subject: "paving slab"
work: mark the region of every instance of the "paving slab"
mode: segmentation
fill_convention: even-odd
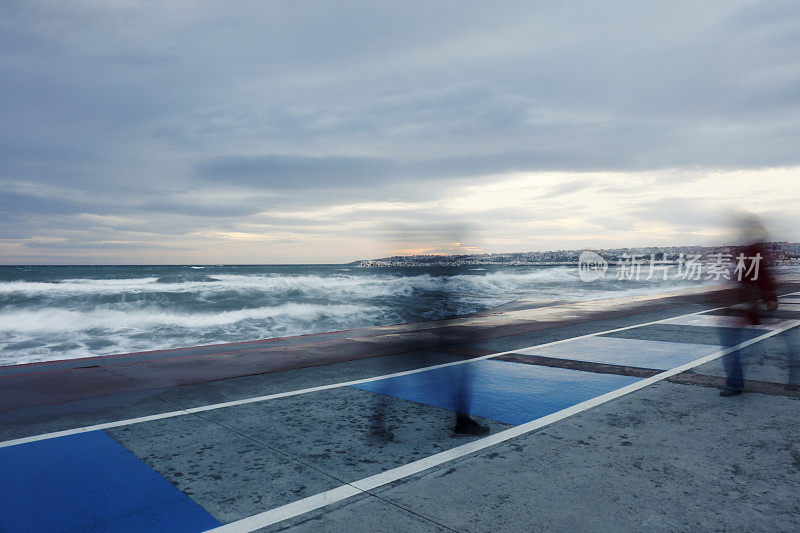
[[[795,531],[800,521],[796,495],[800,489],[800,445],[796,437],[800,431],[800,400],[751,393],[731,400],[719,397],[713,389],[663,382],[456,462],[379,492],[381,498],[456,531],[470,532],[501,531]],[[344,506],[327,513],[333,523],[349,518],[353,531],[368,531],[357,524],[369,509]]]
[[[800,319],[800,311],[794,311],[785,309],[782,305],[777,310],[769,312],[763,311],[761,316],[764,318],[773,318],[789,320],[793,320]],[[716,316],[725,316],[729,314],[729,312],[722,310],[713,310],[708,312],[709,315]],[[740,310],[740,316],[746,316],[746,310]]]
[[[111,429],[105,432],[219,520],[227,523],[251,515],[255,509],[271,508],[338,486],[340,482],[261,443],[222,426],[194,416],[186,416]]]
[[[343,482],[354,481],[460,445],[476,437],[454,438],[451,433],[456,419],[452,411],[404,399],[385,397],[349,386],[256,404],[251,404],[203,413],[203,417],[328,474]],[[383,409],[386,427],[393,435],[391,441],[371,434],[374,419],[379,409]],[[501,422],[480,419],[496,432],[510,426]]]
[[[541,328],[533,328],[529,331],[469,343],[468,346],[497,352],[504,351],[512,351],[538,344],[543,344],[577,336],[592,334],[613,329],[630,326],[647,322],[666,319],[680,315],[708,310],[708,306],[690,303],[686,303],[665,309],[638,312],[611,318],[599,317],[595,320],[565,326]]]
[[[745,379],[772,383],[800,385],[800,332],[797,327],[793,329],[739,350]],[[723,361],[721,358],[694,368],[695,372],[716,376],[724,377]]]
[[[587,372],[493,360],[484,360],[466,365],[452,366],[417,374],[377,381],[355,386],[361,389],[443,408],[451,411],[458,411],[459,386],[468,387],[469,412],[480,417],[516,425],[525,423],[633,383],[639,379],[635,377]]]
[[[720,350],[719,346],[704,344],[678,343],[609,336],[605,335],[580,338],[553,345],[517,350],[515,353],[593,362],[646,368],[669,369],[692,361]]]
[[[753,329],[763,329],[767,330],[779,328],[787,324],[789,320],[770,318],[762,319],[759,324],[743,324],[741,320],[730,316],[716,316],[703,314],[699,315],[682,316],[663,321],[663,325],[693,326],[716,327],[727,327]]]
[[[39,405],[0,412],[0,441],[8,440],[120,420],[134,418],[172,411],[173,407],[158,399],[159,390],[148,391],[87,398],[51,405]]]
[[[297,533],[339,533],[347,531],[362,531],[377,532],[390,531],[394,532],[439,533],[452,532],[452,530],[441,525],[430,519],[418,515],[394,504],[374,496],[368,496],[355,499],[346,503],[332,506],[323,510],[318,510],[304,515],[298,524],[294,519],[279,523],[272,527],[264,528],[258,531],[283,531],[290,530]]]
[[[690,344],[694,345],[703,344],[717,346],[727,343],[731,345],[740,343],[764,334],[765,330],[753,328],[735,328],[714,326],[714,327],[690,325],[654,324],[606,334],[603,337],[610,337]]]

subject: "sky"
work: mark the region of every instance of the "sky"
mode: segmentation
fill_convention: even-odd
[[[761,215],[775,240],[800,241],[800,5],[795,0],[430,2],[318,1],[138,2],[4,0],[0,10],[0,264],[336,263],[403,253],[493,252],[726,243],[731,212],[744,209]]]

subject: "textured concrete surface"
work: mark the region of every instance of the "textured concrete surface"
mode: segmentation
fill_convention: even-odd
[[[452,412],[405,400],[380,396],[361,390],[345,387],[300,396],[244,405],[193,415],[116,428],[105,431],[223,522],[244,518],[259,510],[265,510],[387,470],[450,448],[474,438],[453,438],[450,432],[455,420]],[[370,435],[371,421],[379,400],[385,402],[386,427],[394,434],[390,441]],[[482,420],[496,432],[510,426],[494,421]]]
[[[794,349],[800,342],[798,328],[744,349],[745,377],[770,382],[778,393],[721,398],[714,387],[662,382],[488,449],[273,526],[266,530],[331,531],[639,531],[643,530],[684,531],[728,530],[795,531],[800,523],[800,443],[800,399],[778,394],[793,374]],[[221,521],[238,520],[413,461],[471,440],[451,437],[452,411],[347,387],[108,429],[107,433]],[[46,405],[20,405],[0,413],[0,438],[5,439],[368,377],[569,338],[698,311],[707,307],[700,296],[668,302],[649,299],[644,304],[593,302],[600,311],[587,312],[590,306],[513,306],[489,336],[495,314],[447,325],[444,332],[430,324],[406,329],[386,328],[386,335],[354,339],[337,333],[317,344],[306,338],[294,346],[288,341],[261,357],[269,359],[279,352],[288,361],[294,350],[303,351],[307,367],[261,372],[266,367],[241,365],[255,373],[230,378],[232,356],[201,355],[204,374],[220,361],[220,378],[176,386],[175,376],[150,380],[146,388],[85,396],[43,398]],[[611,342],[634,340],[682,343],[711,351],[720,340],[714,331],[690,324],[673,324],[603,336]],[[368,434],[379,400],[386,403],[386,424],[394,436],[385,438]],[[132,363],[138,373],[166,368],[173,373],[192,364],[187,360],[174,367],[165,359],[150,367]],[[719,360],[693,369],[711,377],[723,375]],[[109,369],[72,369],[84,376]],[[485,419],[495,433],[508,426]],[[775,318],[792,318],[793,311],[776,312]],[[347,350],[358,344],[353,360],[346,360]],[[418,349],[433,344],[442,350]],[[50,378],[66,374],[57,369]]]
[[[196,417],[188,416],[113,429],[106,432],[222,522],[243,518],[253,513],[253,509],[270,508],[337,486],[336,481],[312,468],[301,464],[257,441]]]
[[[463,359],[464,355],[424,352],[403,354],[344,362],[333,365],[319,366],[277,373],[263,374],[218,380],[210,382],[163,389],[150,390],[134,393],[123,393],[80,399],[52,405],[26,407],[0,413],[0,439],[4,440],[171,411],[177,408],[189,408],[198,406],[346,381],[417,368],[426,365],[443,363]]]
[[[752,393],[728,399],[718,397],[716,389],[661,383],[497,446],[485,452],[445,466],[378,493],[381,499],[453,531],[796,531],[800,522],[800,508],[797,495],[800,491],[800,400]],[[336,531],[346,523],[351,531],[370,531],[359,526],[361,519],[380,512],[378,502],[367,500],[296,520],[297,531]]]
[[[740,531],[797,531],[800,526],[800,455],[800,398],[750,393],[734,398],[720,398],[715,388],[662,382],[480,453],[376,492],[382,501],[368,499],[309,514],[271,529],[295,531],[339,531],[348,524],[359,524],[361,518],[381,513],[378,509],[387,501],[415,517],[426,517],[428,525],[453,531]],[[800,331],[795,329],[742,349],[746,378],[786,384],[797,361],[794,348],[800,345]],[[719,359],[696,368],[694,372],[724,376]],[[353,531],[367,531],[371,529],[355,527]]]

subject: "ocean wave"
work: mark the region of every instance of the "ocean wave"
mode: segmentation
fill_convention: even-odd
[[[454,293],[479,291],[484,289],[492,291],[525,288],[535,288],[535,284],[575,281],[575,276],[570,275],[566,269],[557,270],[549,269],[521,273],[489,272],[485,274],[464,274],[453,276],[433,276],[427,273],[409,276],[341,274],[331,275],[296,275],[256,274],[252,275],[222,274],[205,275],[179,274],[152,277],[117,279],[68,279],[52,282],[30,281],[14,281],[0,282],[0,293],[5,295],[46,296],[50,298],[88,294],[96,295],[130,293],[216,293],[234,291],[269,293],[283,293],[292,291],[320,295],[335,293],[366,297],[395,295],[402,296],[411,294],[416,290],[447,290]]]
[[[188,274],[179,274],[175,275],[171,275],[159,277],[155,283],[166,284],[198,283],[216,282],[221,280],[210,276],[198,274],[186,275]]]
[[[70,279],[48,282],[14,280],[14,281],[0,282],[0,294],[15,294],[56,296],[72,294],[99,294],[106,293],[139,292],[144,288],[150,286],[156,282],[158,278],[154,277],[146,278],[118,279]],[[163,284],[160,288],[152,290],[164,290]]]
[[[0,312],[0,365],[123,353],[297,335],[344,329],[389,321],[397,318],[385,309],[368,305],[287,303],[280,305],[219,312],[181,313],[155,306],[131,305],[126,309],[116,308],[96,308],[85,310],[72,310],[52,307],[32,310],[14,309]]]
[[[110,331],[133,330],[145,331],[164,326],[193,329],[215,327],[234,324],[243,321],[279,320],[285,322],[312,322],[325,319],[349,320],[353,318],[370,318],[380,313],[380,309],[376,307],[349,305],[320,305],[296,303],[287,303],[278,306],[205,313],[179,313],[153,306],[125,310],[106,308],[79,311],[52,307],[33,310],[13,310],[0,312],[0,333],[15,332],[57,333],[71,331]]]
[[[582,283],[574,267],[487,268],[484,272],[465,268],[440,274],[441,270],[370,271],[355,268],[350,272],[340,266],[298,267],[210,266],[201,273],[188,267],[127,267],[86,269],[86,278],[79,277],[80,269],[43,271],[35,268],[26,280],[0,281],[0,365],[257,339],[434,319],[476,312],[517,299],[583,300],[660,292],[698,284],[681,280],[617,281],[610,270],[606,279],[591,283]],[[105,273],[120,279],[101,279]]]

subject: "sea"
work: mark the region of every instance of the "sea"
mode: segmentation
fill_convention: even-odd
[[[281,337],[362,327],[432,320],[471,314],[520,299],[549,300],[581,300],[659,292],[694,285],[701,282],[679,279],[617,280],[613,275],[588,283],[580,280],[576,266],[361,267],[352,265],[164,265],[155,266],[0,266],[0,366],[52,360]]]

